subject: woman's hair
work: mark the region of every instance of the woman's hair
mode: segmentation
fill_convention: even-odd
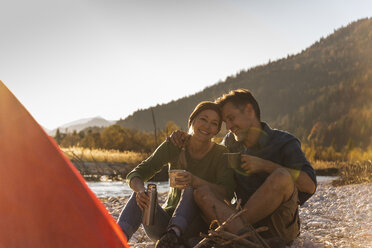
[[[218,104],[208,101],[202,101],[197,105],[191,114],[188,121],[188,128],[190,128],[195,117],[205,110],[211,110],[215,111],[218,115],[219,116],[218,127],[218,132],[220,131],[222,123],[222,118],[221,109]]]

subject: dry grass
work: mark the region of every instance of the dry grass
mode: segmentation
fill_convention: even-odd
[[[330,161],[348,161],[352,162],[361,161],[372,160],[372,145],[364,149],[357,147],[350,149],[343,148],[343,149],[336,151],[333,146],[326,147],[316,146],[312,145],[302,144],[302,148],[306,156],[309,161],[313,162],[317,160]]]
[[[122,152],[115,150],[91,149],[79,147],[71,147],[69,148],[61,148],[65,155],[72,161],[96,162],[122,163],[129,164],[137,164],[146,158],[149,154],[127,151]]]
[[[322,161],[314,161],[316,162],[312,162],[312,165],[315,170],[316,170],[316,174],[320,176],[338,176],[342,166],[342,163],[338,162]]]
[[[312,163],[313,167],[317,171],[317,175],[324,175],[333,176],[338,175],[340,178],[332,183],[335,185],[340,185],[353,184],[367,182],[372,182],[372,160],[365,160],[363,161],[336,162],[316,161]]]
[[[372,160],[372,146],[371,146],[364,150],[360,148],[355,148],[350,151],[349,152],[347,155],[347,160],[352,162],[361,161]]]
[[[342,166],[340,162],[326,161],[316,161],[312,163],[313,168],[316,170],[324,170],[334,168],[341,168]]]
[[[372,182],[372,160],[365,160],[363,161],[337,162],[319,161],[312,162],[312,165],[317,172],[317,175],[340,176],[340,179],[334,182],[334,185],[341,185],[357,183],[368,182]],[[120,163],[135,165],[147,158],[149,154],[128,151],[122,152],[115,150],[91,149],[76,147],[72,147],[68,148],[61,148],[65,155],[72,161],[97,162]]]
[[[371,182],[372,180],[372,161],[370,160],[365,160],[367,161],[346,162],[342,163],[342,167],[340,169],[340,179],[333,182],[333,185],[338,186],[336,185],[356,184],[366,182]]]

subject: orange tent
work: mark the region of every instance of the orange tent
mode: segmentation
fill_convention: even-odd
[[[105,247],[129,247],[119,227],[100,201],[88,187],[82,177],[67,158],[66,159],[52,138],[49,137],[4,84],[0,80],[0,248],[27,248],[31,247],[40,248],[44,247],[55,248],[87,247],[92,248]]]

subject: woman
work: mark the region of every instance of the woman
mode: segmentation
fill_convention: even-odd
[[[156,247],[174,247],[181,242],[179,237],[182,235],[185,239],[199,234],[202,221],[199,214],[195,214],[197,208],[193,200],[193,189],[198,189],[199,187],[208,186],[217,193],[226,198],[231,200],[235,186],[232,170],[227,167],[226,157],[223,155],[229,151],[223,146],[215,143],[211,140],[220,130],[222,122],[221,112],[219,106],[212,102],[202,102],[196,106],[189,118],[188,125],[191,135],[183,150],[178,148],[168,141],[163,142],[149,158],[142,162],[127,175],[127,181],[129,185],[134,192],[119,217],[118,223],[122,229],[128,240],[139,227],[142,219],[142,212],[149,204],[149,198],[145,191],[144,182],[151,178],[162,169],[165,165],[169,164],[169,169],[186,169],[186,172],[177,175],[182,177],[177,179],[177,183],[185,186],[180,188],[170,188],[167,201],[162,208],[158,205],[154,225],[150,226],[144,226],[145,231],[150,238],[155,241],[161,238]]]

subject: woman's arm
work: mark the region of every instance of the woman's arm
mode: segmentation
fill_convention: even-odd
[[[179,189],[184,189],[188,186],[191,186],[196,189],[204,186],[208,186],[213,192],[223,196],[224,197],[226,197],[226,192],[225,188],[219,185],[212,183],[209,182],[186,171],[187,172],[179,172],[178,175],[180,176],[175,179],[177,184],[180,185],[185,185]]]
[[[130,180],[129,184],[130,188],[135,192],[137,193],[144,192],[145,192],[145,190],[144,181],[139,177],[134,177]]]
[[[161,170],[165,164],[167,164],[170,160],[170,154],[171,154],[179,149],[175,147],[168,142],[163,142],[155,151],[150,157],[143,161],[127,175],[127,182],[130,187],[136,194],[136,198],[137,204],[142,210],[149,205],[149,198],[145,192],[144,182],[148,180]]]
[[[130,188],[135,192],[136,192],[136,201],[138,206],[143,210],[149,206],[150,199],[148,195],[147,195],[145,191],[144,182],[141,178],[137,177],[133,177],[130,181],[129,184]]]
[[[145,182],[152,178],[156,174],[161,171],[161,170],[171,159],[172,154],[179,152],[178,148],[168,142],[163,142],[154,152],[150,157],[143,161],[130,172],[127,176],[127,182],[129,183],[133,177],[137,177],[141,178]]]

